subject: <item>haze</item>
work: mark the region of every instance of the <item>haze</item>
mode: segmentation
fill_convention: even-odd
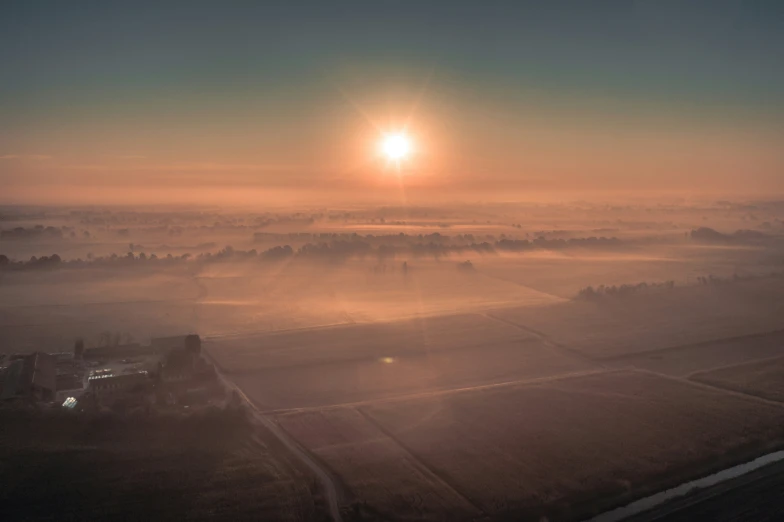
[[[784,508],[784,156],[784,8],[780,2],[338,2],[183,2],[85,3],[19,1],[0,8],[0,503],[4,520],[520,521],[779,520]]]

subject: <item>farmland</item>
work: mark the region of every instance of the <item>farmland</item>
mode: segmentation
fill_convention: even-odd
[[[592,366],[557,352],[534,339],[500,340],[487,345],[454,346],[449,350],[414,353],[410,352],[378,359],[340,362],[278,368],[238,374],[231,377],[254,399],[259,408],[270,409],[324,406],[423,393],[433,391],[543,377],[588,370]]]
[[[392,439],[382,432],[359,411],[352,409],[339,409],[326,413],[318,412],[284,415],[278,419],[284,428],[331,468],[340,474],[343,481],[357,499],[368,504],[371,510],[378,512],[386,519],[393,512],[396,520],[458,520],[473,517],[479,513],[475,507]]]
[[[640,281],[660,281],[671,280],[681,287],[694,282],[695,278],[709,273],[718,276],[732,276],[740,265],[746,273],[763,274],[779,269],[776,263],[758,258],[760,253],[746,249],[720,249],[685,244],[649,246],[642,243],[610,252],[583,250],[578,249],[567,253],[562,252],[546,251],[481,259],[476,264],[477,270],[486,275],[568,299],[573,297],[577,289],[596,284],[615,285]],[[619,231],[613,234],[623,234]]]
[[[251,426],[245,420],[226,412],[216,412],[188,418],[157,418],[127,419],[104,417],[90,419],[3,410],[0,434],[0,481],[4,485],[0,494],[5,520],[74,520],[97,519],[212,520],[216,518],[236,520],[277,520],[294,522],[323,520],[324,512],[312,490],[313,480],[296,466],[269,435]]]
[[[320,406],[371,400],[438,390],[541,377],[587,370],[594,366],[543,343],[532,335],[518,328],[479,314],[464,314],[376,324],[350,325],[272,334],[251,339],[217,340],[206,345],[213,357],[254,400],[260,408],[270,409]]]
[[[514,304],[534,306],[563,301],[557,297],[482,275],[458,273],[453,262],[413,261],[405,277],[401,272],[401,262],[378,271],[378,262],[350,261],[334,267],[295,262],[284,266],[234,263],[189,270],[164,268],[153,270],[145,268],[112,270],[92,269],[70,273],[52,272],[2,274],[3,283],[0,287],[0,342],[21,351],[45,347],[51,351],[68,350],[75,337],[82,336],[90,343],[96,343],[104,331],[128,333],[137,340],[186,331],[196,331],[205,336],[252,336],[272,332],[344,324],[365,323],[464,313]]]
[[[542,307],[509,308],[493,311],[492,315],[543,333],[553,341],[570,347],[598,359],[640,352],[644,352],[784,329],[784,302],[779,298],[784,290],[784,280],[775,278],[736,283],[725,286],[699,286],[677,287],[671,291],[632,296],[621,299],[607,299],[596,302],[574,301]]]
[[[155,419],[117,419],[125,429],[109,429],[102,437],[65,427],[53,438],[24,437],[21,426],[0,455],[3,483],[20,484],[2,493],[14,512],[45,519],[43,496],[23,491],[42,476],[53,476],[54,503],[65,518],[85,509],[75,493],[88,488],[95,493],[97,516],[142,515],[134,490],[155,500],[157,520],[205,517],[310,520],[341,508],[345,520],[387,520],[572,520],[725,465],[763,453],[782,442],[782,363],[784,352],[784,268],[784,207],[761,205],[754,211],[724,205],[619,207],[582,203],[573,205],[490,205],[473,208],[321,210],[299,215],[195,213],[74,212],[15,222],[0,245],[7,256],[0,270],[0,352],[70,351],[78,337],[89,347],[194,332],[225,383],[254,405],[253,417],[269,431],[188,429],[154,424]],[[41,240],[38,220],[73,228],[77,235]],[[716,242],[696,240],[691,232],[701,226],[719,226]],[[583,293],[582,288],[625,284],[643,291]],[[53,266],[31,257],[63,255]],[[101,469],[89,475],[70,470]]]
[[[611,372],[519,386],[514,385],[372,404],[354,409],[339,409],[278,415],[279,423],[343,478],[354,495],[370,502],[375,509],[393,518],[395,513],[421,510],[417,517],[437,519],[447,508],[442,504],[450,490],[459,493],[469,504],[494,520],[548,517],[573,518],[702,473],[748,453],[783,442],[778,424],[784,419],[784,409],[646,373]],[[410,473],[401,464],[413,458],[440,480],[427,479],[428,488],[441,488],[429,503],[408,499],[405,509],[388,493],[407,490]],[[399,445],[395,454],[381,453],[356,441],[387,447],[394,442]],[[454,498],[448,505],[468,518],[475,514]],[[371,462],[380,482],[371,479],[365,467]]]
[[[256,338],[227,339],[216,342],[211,352],[224,370],[232,372],[300,365],[307,365],[360,360],[375,360],[406,354],[433,353],[463,347],[491,345],[509,340],[523,340],[532,336],[516,328],[477,314],[470,314],[416,319],[381,323],[308,329],[260,336]]]
[[[759,360],[733,366],[728,366],[694,374],[691,378],[696,381],[727,389],[749,394],[776,401],[784,402],[784,356],[771,359]]]
[[[694,373],[725,366],[736,365],[759,359],[766,359],[784,354],[784,331],[775,331],[734,338],[724,339],[691,345],[668,348],[642,353],[634,353],[603,360],[606,364],[619,367],[631,366],[663,374],[684,377]]]

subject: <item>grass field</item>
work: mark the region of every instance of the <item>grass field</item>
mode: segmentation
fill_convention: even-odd
[[[771,331],[784,328],[784,302],[780,298],[784,290],[784,282],[779,278],[735,283],[723,286],[707,286],[677,287],[671,291],[646,293],[623,298],[606,298],[595,302],[575,301],[543,307],[510,308],[493,311],[492,315],[543,333],[555,342],[568,346],[596,358],[612,357],[637,352],[643,352]]]
[[[281,414],[281,424],[341,476],[353,493],[383,513],[397,512],[400,507],[391,503],[389,491],[406,490],[412,475],[401,464],[403,455],[423,464],[434,476],[490,518],[504,520],[578,517],[702,474],[784,440],[780,426],[784,418],[783,408],[643,372],[610,372],[521,386],[507,386],[398,401],[382,402],[354,409],[334,409],[317,412]],[[380,456],[373,446],[355,445],[356,440],[372,441],[373,445],[399,444],[398,449]],[[434,519],[446,509],[436,501],[419,507]],[[371,462],[374,470],[371,478],[366,468]]]
[[[324,512],[316,505],[312,479],[292,465],[286,452],[242,420],[223,414],[189,418],[167,418],[126,420],[107,418],[90,421],[74,416],[58,418],[13,414],[3,410],[0,433],[0,499],[3,520],[188,520],[249,520],[324,521]]]
[[[784,402],[784,357],[754,361],[738,365],[719,368],[709,371],[694,374],[691,378],[696,381],[776,401]],[[780,344],[781,349],[784,350],[784,344]]]
[[[624,367],[630,366],[668,375],[683,377],[694,373],[725,366],[740,364],[759,359],[765,359],[784,354],[784,330],[769,333],[722,340],[638,354],[632,354],[604,361],[609,365]]]

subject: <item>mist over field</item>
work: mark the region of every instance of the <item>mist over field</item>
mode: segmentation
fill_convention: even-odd
[[[2,341],[6,350],[41,349],[40,341],[51,351],[67,351],[75,337],[84,337],[91,346],[107,341],[109,333],[138,341],[188,330],[209,337],[245,336],[298,328],[367,323],[473,312],[509,307],[567,307],[588,287],[650,284],[639,296],[607,296],[607,300],[665,298],[661,294],[698,291],[705,278],[729,279],[766,277],[784,270],[784,205],[774,203],[717,203],[694,206],[683,204],[640,206],[575,204],[483,205],[455,207],[399,207],[303,210],[295,213],[247,212],[213,209],[162,209],[133,211],[121,208],[89,209],[7,207],[2,211],[1,252]],[[657,288],[671,281],[675,288]]]
[[[0,520],[379,522],[772,522],[784,519],[784,11],[781,0],[587,2],[526,0],[221,2],[82,2],[5,0],[0,15]]]

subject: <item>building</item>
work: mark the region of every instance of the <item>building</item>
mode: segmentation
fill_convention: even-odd
[[[61,402],[69,397],[79,397],[84,391],[83,377],[79,374],[67,373],[58,373],[56,377],[56,401]]]
[[[148,373],[145,371],[140,372],[120,375],[109,374],[109,373],[92,376],[88,378],[88,388],[98,402],[104,404],[109,403],[121,398],[131,398],[144,396],[149,390],[151,384]]]
[[[191,334],[189,335],[184,335],[168,337],[154,338],[151,341],[151,347],[157,352],[168,352],[174,350],[185,350],[199,356],[201,348],[201,341],[199,336],[195,334]]]
[[[54,400],[56,388],[56,359],[47,353],[37,352],[30,354],[12,356],[5,373],[0,392],[0,400],[19,398],[46,401]]]
[[[157,375],[157,384],[158,400],[170,405],[182,403],[203,403],[214,398],[223,397],[224,390],[218,379],[214,366],[210,364],[201,357],[201,339],[196,334],[162,339],[157,342],[166,352],[159,364]]]
[[[76,339],[74,346],[74,353],[73,355],[75,360],[82,360],[84,356],[85,349],[84,345],[84,341],[81,339]]]

